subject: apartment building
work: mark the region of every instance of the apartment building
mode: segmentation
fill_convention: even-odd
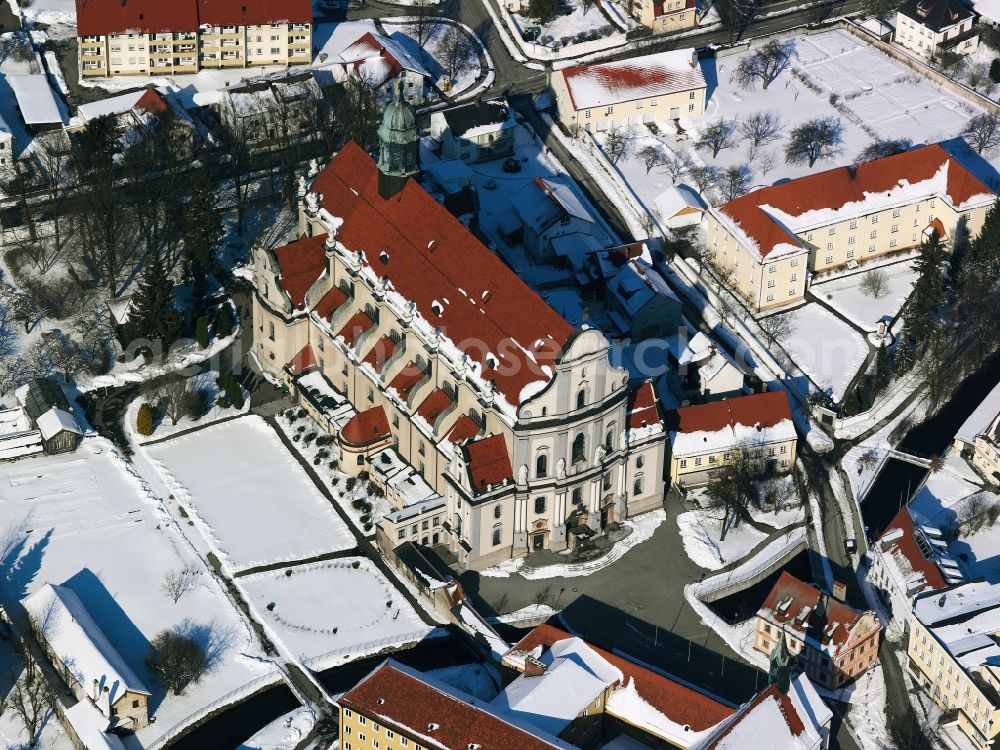
[[[674,31],[692,28],[698,24],[697,5],[697,0],[632,0],[627,6],[631,16],[655,33]]]
[[[913,603],[918,595],[959,583],[964,580],[958,562],[950,556],[940,530],[926,524],[915,521],[908,507],[902,507],[879,538],[869,549],[872,562],[867,578],[885,606],[890,618],[886,626],[902,634],[908,626]]]
[[[757,614],[754,648],[768,656],[784,640],[796,666],[814,682],[827,689],[834,690],[852,681],[873,666],[877,660],[881,625],[874,612],[857,610],[783,571]]]
[[[784,391],[771,391],[678,408],[665,416],[669,439],[670,481],[685,488],[708,483],[712,471],[732,461],[737,451],[749,449],[760,458],[764,472],[789,472],[795,461],[797,440],[787,395]]]
[[[944,732],[960,732],[975,747],[984,750],[992,746],[1000,730],[997,714],[1000,700],[1000,584],[977,581],[935,592],[928,592],[917,597],[910,618],[907,666],[915,681],[944,712],[942,725]]]
[[[907,0],[897,9],[895,39],[896,43],[913,52],[927,58],[939,58],[946,54],[965,55],[975,52],[979,43],[979,37],[975,13],[957,0]]]
[[[419,173],[419,136],[413,107],[397,96],[384,115],[378,164],[355,144],[348,144],[325,169],[300,187],[299,239],[277,249],[255,249],[254,352],[263,369],[298,393],[303,377],[320,378],[321,424],[339,437],[345,463],[361,468],[388,442],[446,501],[445,509],[415,505],[401,519],[391,514],[380,521],[377,538],[389,550],[408,538],[409,529],[427,524],[462,564],[478,568],[540,549],[564,549],[578,533],[599,533],[609,525],[662,504],[664,432],[651,384],[630,390],[626,371],[609,363],[610,344],[598,330],[570,326],[411,177]],[[367,426],[356,429],[354,410]]]
[[[958,430],[954,442],[955,446],[990,483],[1000,482],[1000,385],[997,385],[985,398]]]
[[[309,64],[312,54],[312,9],[310,0],[174,0],[168,3],[157,0],[76,0],[80,75],[85,78],[125,75],[161,75],[195,73],[204,68],[242,68],[256,66],[287,66]]]
[[[695,49],[680,49],[605,63],[573,66],[553,73],[551,83],[561,124],[571,132],[575,129],[597,132],[619,127],[701,116],[704,112],[707,93],[707,84],[699,66]]]
[[[841,167],[760,189],[710,210],[707,220],[707,258],[754,310],[761,311],[802,301],[811,276],[850,267],[916,247],[933,231],[949,242],[961,220],[975,238],[996,195],[939,145],[934,144],[853,167]]]

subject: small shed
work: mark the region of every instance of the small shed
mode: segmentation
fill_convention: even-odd
[[[48,454],[71,452],[76,448],[77,440],[82,433],[70,405],[58,384],[48,378],[38,378],[16,390],[16,396],[18,401],[31,423],[41,434],[44,452]]]
[[[7,76],[7,80],[13,91],[23,120],[29,132],[36,133],[63,128],[66,123],[66,118],[45,74],[20,74]]]
[[[676,229],[699,224],[707,207],[695,190],[682,183],[672,186],[659,195],[654,201],[660,217],[667,228]]]

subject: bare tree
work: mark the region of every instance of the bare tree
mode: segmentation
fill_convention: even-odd
[[[146,663],[151,673],[176,695],[180,695],[189,684],[198,681],[208,671],[209,661],[205,647],[184,628],[161,631],[152,641]]]
[[[983,93],[988,93],[993,89],[994,83],[990,76],[990,63],[985,61],[970,63],[965,72],[965,81],[968,86],[974,90]]]
[[[161,588],[164,594],[176,604],[182,596],[194,586],[202,572],[195,565],[188,565],[181,568],[172,570],[166,573]]]
[[[662,164],[666,172],[671,176],[672,182],[676,183],[681,176],[692,168],[693,162],[690,156],[685,151],[675,152],[671,151],[666,153]]]
[[[779,343],[791,335],[794,329],[792,319],[786,315],[769,315],[758,320],[758,325],[765,337],[769,346]]]
[[[188,402],[188,395],[194,388],[195,384],[193,378],[177,378],[167,382],[155,390],[154,398],[164,410],[164,415],[171,420],[171,425],[176,425],[178,421],[185,413]]]
[[[779,159],[777,152],[770,150],[758,152],[756,162],[757,166],[760,171],[762,176],[765,176],[778,165]]]
[[[790,50],[789,43],[776,40],[771,40],[764,45],[744,55],[737,66],[734,75],[734,79],[738,86],[744,89],[752,88],[759,79],[762,88],[766,90],[770,84],[787,65]]]
[[[739,124],[739,132],[747,142],[747,159],[752,162],[760,147],[778,139],[784,125],[778,113],[767,111],[753,113],[745,117]]]
[[[819,160],[832,157],[842,150],[843,126],[837,117],[824,117],[806,121],[792,130],[788,142],[785,147],[785,162],[797,166],[806,162],[810,168]]]
[[[967,535],[971,535],[987,525],[991,526],[997,521],[997,505],[989,500],[988,496],[983,493],[978,493],[962,501],[958,508],[956,521],[959,531]]]
[[[699,165],[693,167],[689,170],[689,174],[701,194],[707,198],[709,192],[718,186],[722,178],[722,172],[720,168],[709,165]]]
[[[862,293],[875,299],[879,299],[885,296],[889,293],[889,285],[888,278],[885,272],[880,269],[875,269],[866,274],[859,287]]]
[[[28,747],[37,746],[44,721],[52,706],[52,699],[48,686],[40,669],[29,654],[25,652],[23,656],[24,669],[14,685],[8,697],[10,706],[23,725],[28,736]]]
[[[604,149],[613,164],[617,164],[620,158],[628,154],[634,141],[634,135],[630,128],[614,127],[605,132]]]
[[[865,451],[858,459],[859,474],[866,470],[871,471],[878,465],[879,455],[876,449],[871,448]]]
[[[912,140],[905,138],[898,139],[877,139],[863,149],[856,158],[855,162],[859,164],[904,152],[912,148]]]
[[[706,125],[702,130],[695,144],[695,148],[711,150],[713,158],[717,158],[720,151],[733,146],[737,143],[739,138],[738,123],[737,118],[721,118]]]
[[[734,165],[725,169],[722,176],[720,187],[724,200],[728,202],[746,193],[749,189],[753,174],[749,166],[745,165]]]
[[[994,152],[1000,144],[1000,117],[992,112],[983,112],[971,118],[962,133],[962,137],[980,154]]]
[[[759,447],[744,441],[731,452],[731,461],[710,472],[708,484],[705,489],[708,507],[719,509],[723,511],[721,540],[724,540],[728,532],[750,518],[750,507],[759,507],[760,497],[757,481],[764,475],[764,468],[759,456]]]
[[[475,56],[476,47],[471,37],[457,25],[451,24],[443,34],[437,49],[438,56],[441,60],[450,79],[455,80],[458,75],[466,70]]]
[[[643,147],[637,151],[636,156],[643,164],[646,169],[648,175],[654,167],[664,164],[665,152],[660,146],[650,144]]]
[[[444,18],[438,14],[438,0],[412,0],[408,14],[410,19],[407,25],[407,33],[417,41],[418,46],[424,47],[440,27],[446,22]]]

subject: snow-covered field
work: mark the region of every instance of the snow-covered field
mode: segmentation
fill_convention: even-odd
[[[233,570],[269,563],[306,559],[323,553],[351,549],[355,543],[354,537],[304,471],[287,451],[271,428],[260,417],[252,416],[227,422],[148,447],[149,456],[158,463],[175,488],[175,493],[195,518],[225,563]]]
[[[811,291],[857,325],[869,331],[874,331],[879,320],[886,318],[891,319],[895,317],[911,293],[917,275],[913,270],[911,261],[905,261],[828,281],[812,284]],[[879,274],[885,278],[887,288],[885,293],[876,299],[862,290],[863,280],[873,274]]]
[[[98,625],[119,650],[123,658],[153,692],[150,711],[157,721],[140,731],[136,739],[145,746],[189,714],[254,679],[273,670],[230,600],[175,528],[160,503],[104,438],[87,438],[75,453],[0,464],[0,528],[19,528],[23,541],[12,557],[0,562],[0,574],[7,579],[7,605],[49,582],[66,585],[77,593]],[[180,696],[171,695],[151,678],[144,664],[151,640],[163,629],[179,626],[186,620],[214,644],[217,667]],[[193,587],[175,603],[160,589],[166,573],[191,565],[201,573]]]
[[[802,371],[806,373],[819,388],[828,392],[836,402],[844,396],[847,387],[864,362],[868,352],[868,345],[861,334],[831,312],[817,303],[810,303],[784,314],[792,320],[792,329],[790,334],[779,342]]]
[[[406,600],[369,560],[362,558],[342,558],[250,575],[235,579],[260,619],[265,622],[291,652],[305,660],[318,659],[309,666],[321,669],[382,647],[418,639],[430,631]]]
[[[240,744],[238,750],[294,750],[313,728],[316,718],[314,710],[310,707],[302,706],[280,717],[266,726],[247,740]]]
[[[541,27],[540,41],[547,44],[554,41],[564,45],[581,35],[596,38],[608,36],[619,31],[603,13],[597,2],[590,3],[590,7],[585,10],[581,0],[566,0],[565,4],[571,11],[567,14],[558,16],[546,24],[540,24],[535,20],[513,13],[512,17],[523,30],[537,25]],[[613,11],[618,19],[631,19],[620,7]],[[616,4],[611,0],[602,0],[610,5]],[[512,32],[519,36],[520,31],[516,29]]]
[[[858,153],[877,137],[884,138],[909,138],[915,145],[954,139],[979,109],[900,64],[843,30],[787,39],[791,53],[790,63],[764,91],[759,84],[747,91],[738,87],[731,77],[745,53],[700,61],[709,89],[705,116],[680,120],[682,134],[667,124],[655,138],[643,125],[632,127],[636,139],[630,152],[619,160],[618,168],[648,210],[655,211],[654,198],[671,185],[671,178],[661,166],[649,172],[635,155],[644,145],[657,144],[674,153],[686,153],[698,163],[723,167],[749,165],[753,173],[750,187],[758,187],[852,163]],[[748,159],[747,142],[739,139],[713,159],[710,151],[693,148],[700,126],[720,118],[740,118],[767,110],[779,115],[784,125],[778,139],[759,149],[753,160]],[[843,128],[843,144],[840,153],[813,166],[784,164],[783,154],[789,132],[800,123],[818,117],[838,118]],[[973,158],[965,164],[983,180],[995,177],[992,166]],[[765,162],[772,158],[774,162],[765,169]],[[991,162],[1000,163],[1000,153]]]
[[[713,509],[688,511],[679,515],[677,521],[686,555],[698,566],[710,570],[718,570],[743,558],[765,539],[768,535],[743,522],[738,528],[731,528],[726,536],[725,540],[721,540],[723,513]]]

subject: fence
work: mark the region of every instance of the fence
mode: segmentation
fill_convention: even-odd
[[[407,633],[389,636],[365,642],[342,647],[313,657],[306,658],[300,657],[300,662],[311,670],[315,671],[329,668],[334,665],[329,662],[339,657],[350,656],[359,657],[374,653],[386,647],[398,647],[406,644],[419,642],[428,638],[445,637],[451,634],[443,628],[428,628]]]
[[[269,685],[279,682],[282,678],[282,671],[275,669],[229,692],[207,705],[200,708],[172,726],[154,741],[145,747],[149,750],[161,750],[167,743],[193,724],[206,717],[218,709],[236,702]]]

